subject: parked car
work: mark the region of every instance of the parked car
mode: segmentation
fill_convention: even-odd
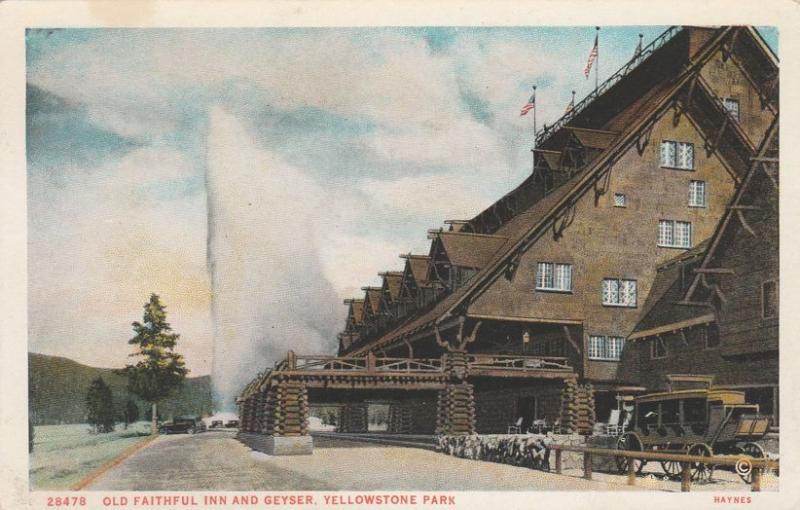
[[[223,428],[223,421],[221,420],[213,420],[209,428]]]
[[[160,429],[160,433],[165,434],[171,434],[184,433],[193,434],[207,431],[206,430],[206,426],[200,417],[190,417],[185,416],[174,418],[171,422],[167,422],[161,425]]]
[[[239,421],[237,420],[228,420],[225,424],[225,428],[238,428],[239,426]]]

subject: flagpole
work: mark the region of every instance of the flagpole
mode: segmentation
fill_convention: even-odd
[[[534,131],[533,148],[536,149],[537,126],[536,116],[537,114],[536,110],[538,109],[536,103],[536,92],[537,86],[533,84],[533,100],[534,106],[533,110],[534,112],[533,117]]]
[[[595,79],[596,77],[595,95],[597,95],[599,87],[599,35],[600,27],[596,25],[597,54],[595,60]]]

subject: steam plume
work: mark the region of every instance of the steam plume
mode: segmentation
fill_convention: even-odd
[[[336,347],[335,332],[338,326],[339,302],[331,284],[324,276],[316,239],[325,211],[326,196],[318,185],[298,170],[262,148],[237,118],[219,107],[214,107],[210,113],[207,167],[208,217],[208,264],[212,288],[212,314],[214,333],[213,381],[216,406],[220,411],[233,410],[235,397],[255,374],[284,356],[289,348],[299,353],[329,353]]]

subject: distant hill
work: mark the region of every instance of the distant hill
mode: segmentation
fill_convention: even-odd
[[[83,423],[86,419],[86,394],[91,380],[99,376],[111,387],[115,405],[120,411],[129,397],[139,406],[140,419],[143,419],[150,406],[127,392],[127,378],[114,373],[113,369],[93,367],[81,364],[67,358],[33,353],[29,353],[29,412],[35,424]],[[211,381],[209,376],[186,378],[182,388],[170,398],[159,404],[159,414],[163,420],[179,415],[209,415],[212,411]]]

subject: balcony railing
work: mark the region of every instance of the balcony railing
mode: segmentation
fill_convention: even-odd
[[[572,369],[567,362],[567,358],[559,357],[520,356],[508,355],[480,354],[470,354],[467,358],[470,369],[483,369],[520,371],[548,369],[572,371]]]
[[[544,129],[536,135],[536,147],[540,147],[551,135],[559,130],[580,113],[592,101],[604,93],[625,76],[629,74],[635,68],[650,55],[670,40],[681,30],[682,26],[671,26],[646,46],[642,50],[639,54],[633,57],[600,85],[554,123],[549,126],[545,125]]]

